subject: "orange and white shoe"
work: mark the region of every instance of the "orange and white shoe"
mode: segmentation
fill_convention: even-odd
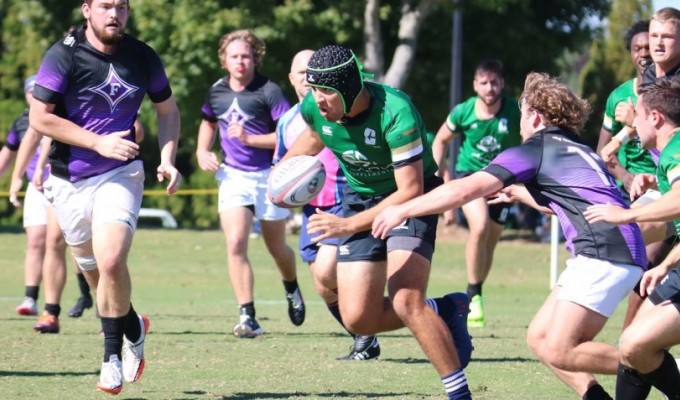
[[[58,318],[55,316],[50,314],[45,310],[42,315],[39,317],[37,322],[34,326],[34,330],[39,333],[50,333],[55,334],[59,333],[60,328]]]
[[[145,364],[144,353],[144,344],[145,338],[150,326],[149,318],[143,314],[138,314],[141,332],[139,339],[134,343],[123,336],[122,359],[122,366],[124,379],[128,382],[133,383],[140,379],[144,369]]]
[[[117,355],[111,355],[108,362],[103,362],[102,364],[99,381],[96,386],[98,390],[115,395],[119,394],[121,392],[123,384],[122,377],[122,365]]]
[[[35,300],[30,297],[25,297],[21,304],[16,308],[17,315],[30,316],[34,316],[38,314],[37,306]]]

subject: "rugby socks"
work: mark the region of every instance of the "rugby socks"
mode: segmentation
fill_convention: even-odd
[[[90,289],[89,285],[86,280],[83,273],[82,272],[76,274],[78,282],[78,284],[81,295],[87,298],[91,298]]]
[[[39,292],[39,286],[25,286],[25,296],[32,298],[35,302],[38,298]]]
[[[470,400],[472,399],[464,371],[461,369],[457,369],[450,374],[440,378],[443,384],[449,400]]]
[[[482,288],[483,282],[481,282],[476,284],[472,284],[468,283],[466,291],[466,293],[469,299],[471,299],[476,295],[482,295]]]
[[[111,355],[115,355],[120,359],[122,359],[121,353],[123,344],[123,337],[127,323],[128,316],[124,316],[113,318],[101,317],[102,330],[104,334],[104,356],[103,361],[108,363]],[[140,325],[138,321],[136,325]]]
[[[651,384],[645,381],[641,375],[635,370],[620,363],[619,363],[616,382],[616,400],[629,400],[646,399],[651,389]]]
[[[353,337],[355,337],[355,335],[346,328],[342,319],[339,308],[338,303],[339,302],[334,302],[336,303],[329,304],[327,303],[326,305],[328,309],[331,314],[348,333]]]
[[[54,304],[46,303],[44,308],[47,313],[54,316],[58,318],[60,314],[61,310],[61,308],[59,304]]]
[[[605,391],[601,385],[596,383],[596,384],[590,387],[584,395],[582,399],[585,400],[613,400],[611,396]]]
[[[128,313],[126,317],[127,323],[126,321],[125,334],[126,338],[135,344],[138,341],[141,335],[141,328],[138,315],[130,303],[130,308]]]
[[[646,374],[641,374],[644,379],[664,394],[666,395],[669,400],[680,400],[680,375],[677,365],[672,355],[668,351],[664,351],[664,358],[661,365],[655,370]]]
[[[299,286],[298,285],[297,279],[292,280],[294,281],[282,281],[286,292],[288,294],[292,294],[297,290]]]
[[[239,305],[239,311],[240,315],[246,315],[252,318],[255,318],[255,311],[254,302],[250,302],[243,304]]]

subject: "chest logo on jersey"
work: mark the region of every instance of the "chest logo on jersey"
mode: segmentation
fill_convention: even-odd
[[[364,132],[365,144],[368,145],[375,146],[377,142],[376,137],[376,131],[370,128],[366,128]]]
[[[322,134],[332,136],[332,128],[329,126],[324,126],[326,125],[322,126]]]
[[[112,64],[110,64],[109,72],[107,77],[104,82],[88,90],[93,92],[103,97],[109,104],[111,109],[111,113],[113,113],[118,104],[126,98],[133,95],[140,88],[124,81],[117,73]]]
[[[225,121],[230,124],[237,123],[244,126],[247,121],[253,119],[253,116],[248,114],[239,106],[237,98],[234,98],[233,102],[226,111],[222,114],[218,116],[218,119]]]
[[[508,121],[506,118],[502,118],[499,120],[498,127],[498,133],[503,134],[507,134],[508,132]]]

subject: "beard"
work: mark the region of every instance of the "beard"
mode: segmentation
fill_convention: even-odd
[[[119,44],[122,40],[124,36],[124,27],[120,27],[115,33],[108,33],[104,30],[100,30],[89,24],[92,29],[95,36],[99,40],[106,45],[115,45]]]
[[[500,101],[501,97],[501,96],[500,92],[498,95],[494,96],[488,102],[486,98],[480,97],[480,100],[487,106],[492,106],[496,104]]]

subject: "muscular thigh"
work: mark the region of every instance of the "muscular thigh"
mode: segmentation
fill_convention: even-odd
[[[361,316],[377,315],[381,313],[383,308],[383,301],[386,278],[386,262],[362,261],[337,263],[338,295],[342,314],[351,320],[355,320]]]

